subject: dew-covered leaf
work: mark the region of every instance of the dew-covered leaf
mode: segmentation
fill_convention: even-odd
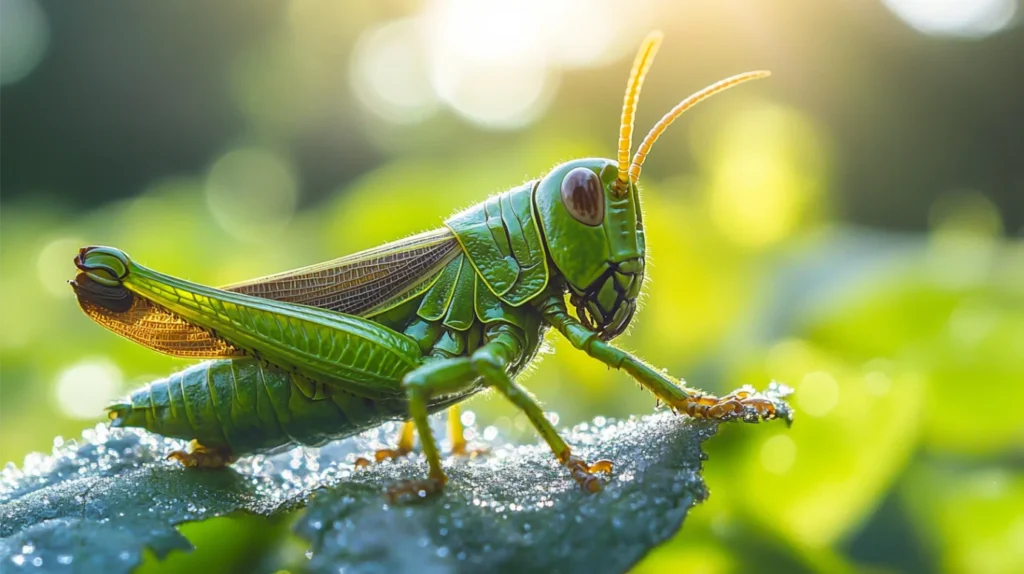
[[[363,572],[525,570],[622,572],[678,530],[689,508],[707,496],[701,474],[702,442],[714,434],[717,426],[666,412],[614,423],[599,418],[564,435],[587,460],[610,459],[617,465],[605,489],[596,495],[583,494],[546,445],[516,446],[495,444],[488,455],[472,458],[450,457],[445,463],[451,479],[444,495],[415,503],[389,506],[383,493],[398,480],[422,478],[426,470],[422,455],[357,470],[353,460],[393,441],[396,425],[390,423],[365,434],[316,449],[297,448],[271,457],[247,457],[226,470],[190,471],[164,459],[165,453],[184,445],[143,432],[100,427],[86,432],[82,442],[57,443],[51,456],[31,455],[22,469],[6,467],[0,480],[0,563],[5,571],[86,572],[131,572],[148,547],[160,559],[173,550],[191,550],[191,543],[177,530],[177,525],[238,512],[269,516],[308,506],[295,528],[311,545],[309,568],[316,572]]]
[[[242,510],[267,516],[301,505],[310,489],[320,485],[315,476],[307,483],[288,482],[279,473],[246,467],[219,471],[195,472],[163,460],[164,454],[182,444],[132,430],[109,430],[99,425],[95,431],[87,431],[81,444],[72,441],[55,447],[53,456],[30,455],[22,469],[5,468],[0,488],[0,561],[4,571],[19,569],[52,572],[127,572],[140,563],[144,548],[150,548],[158,558],[175,549],[191,550],[191,544],[174,526]]]
[[[312,542],[312,572],[576,572],[625,572],[652,548],[678,531],[689,508],[707,495],[700,473],[703,456],[700,444],[714,433],[715,425],[664,413],[618,423],[599,420],[576,428],[564,436],[586,460],[611,459],[616,464],[613,476],[601,493],[584,495],[545,445],[496,448],[486,457],[449,464],[450,483],[444,496],[412,505],[390,506],[376,494],[381,483],[422,476],[422,465],[411,462],[379,465],[370,472],[313,497],[307,511],[296,526],[298,534]]]

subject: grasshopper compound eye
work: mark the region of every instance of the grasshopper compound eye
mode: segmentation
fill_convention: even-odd
[[[116,248],[101,246],[93,246],[80,249],[79,253],[74,260],[76,266],[92,280],[102,285],[110,287],[118,287],[128,274],[130,260],[127,254]]]
[[[561,194],[562,202],[572,217],[583,224],[595,227],[601,225],[604,219],[605,203],[601,182],[597,174],[588,168],[580,167],[572,170],[566,175],[561,184]]]

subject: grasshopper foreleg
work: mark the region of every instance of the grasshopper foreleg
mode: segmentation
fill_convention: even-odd
[[[778,414],[776,404],[749,388],[740,389],[722,398],[680,385],[664,373],[660,372],[636,357],[604,341],[594,332],[569,315],[563,300],[553,297],[542,302],[539,307],[546,320],[559,331],[577,348],[610,367],[623,370],[663,402],[675,410],[697,418],[720,420],[742,419],[751,422],[774,419]]]

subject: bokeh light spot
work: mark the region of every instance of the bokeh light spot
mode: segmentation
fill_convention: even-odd
[[[968,299],[956,307],[950,317],[948,328],[951,339],[964,347],[974,347],[983,342],[998,326],[1000,322],[1000,311],[983,300],[972,300]]]
[[[510,3],[478,2],[474,0],[448,0],[434,4],[423,16],[430,33],[431,80],[436,93],[458,113],[475,123],[493,128],[516,128],[525,125],[540,115],[550,100],[556,77],[549,72],[540,30],[532,21],[530,8],[539,3]]]
[[[866,374],[863,379],[865,387],[870,395],[878,397],[886,394],[890,391],[892,383],[890,377],[884,373],[877,371],[873,371]]]
[[[259,148],[240,148],[229,152],[218,159],[210,169],[206,184],[206,194],[207,204],[216,221],[229,233],[239,239],[255,242],[265,242],[278,236],[290,221],[296,209],[297,197],[297,185],[295,177],[289,164],[275,153]]]
[[[121,371],[113,362],[102,358],[84,360],[62,371],[57,378],[54,390],[57,403],[62,412],[69,417],[79,419],[94,419],[102,416],[103,409],[115,398],[120,391],[123,378]]]
[[[908,25],[925,34],[974,38],[986,37],[1006,27],[1011,21],[1017,9],[1017,0],[883,0],[884,4],[896,15]]]
[[[66,282],[74,276],[74,268],[72,264],[72,259],[79,249],[84,246],[82,240],[72,237],[66,237],[53,240],[45,245],[40,252],[37,261],[37,275],[46,293],[57,297],[71,297],[73,292]]]
[[[782,475],[787,473],[795,462],[797,449],[795,444],[791,437],[785,434],[777,434],[763,443],[760,454],[761,463],[765,470],[773,474]]]
[[[799,406],[799,411],[815,417],[820,417],[826,415],[839,403],[839,387],[834,377],[828,373],[821,371],[816,371],[804,376],[795,395],[796,400]]]
[[[439,103],[431,85],[424,48],[424,40],[416,19],[403,19],[388,23],[363,34],[359,40],[353,53],[352,82],[357,95],[364,106],[372,112],[384,119],[395,123],[413,123],[425,120],[437,112]]]
[[[36,0],[0,0],[0,85],[6,85],[15,83],[27,76],[33,71],[45,55],[50,41],[49,26],[46,15]]]

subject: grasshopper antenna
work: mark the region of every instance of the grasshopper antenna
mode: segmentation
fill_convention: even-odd
[[[662,117],[649,132],[638,148],[628,169],[628,180],[635,184],[640,177],[642,166],[651,148],[661,134],[681,115],[687,110],[704,100],[718,93],[747,81],[768,77],[771,73],[765,70],[742,73],[719,81],[691,95],[678,104]],[[620,139],[619,174],[620,181],[623,177],[622,158],[622,144]],[[625,122],[625,109],[622,115]]]
[[[635,58],[625,94],[623,104],[618,145],[618,177],[612,189],[615,194],[621,197],[628,192],[630,180],[629,176],[630,158],[636,106],[642,87],[645,78],[663,38],[663,34],[659,31],[652,31],[644,40]]]

